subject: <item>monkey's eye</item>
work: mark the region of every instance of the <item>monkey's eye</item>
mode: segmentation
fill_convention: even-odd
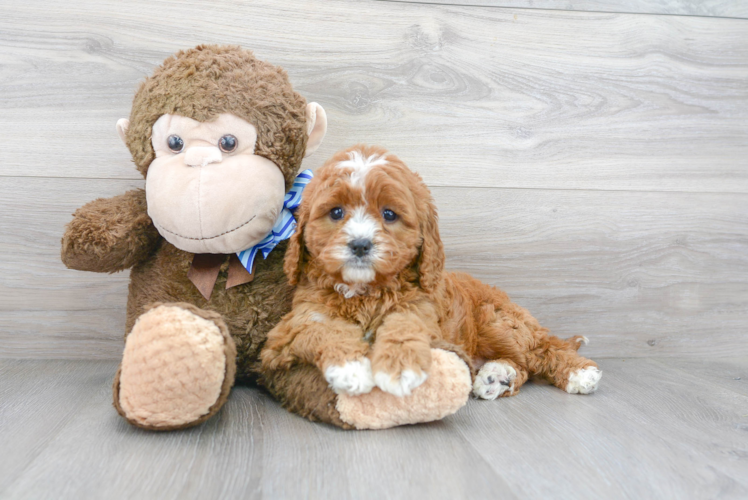
[[[219,145],[220,149],[224,152],[230,152],[234,151],[237,147],[238,141],[235,136],[229,134],[222,136],[219,141]]]
[[[344,215],[344,209],[340,207],[336,207],[330,210],[330,218],[334,220],[338,220],[342,219]]]
[[[184,146],[183,140],[177,135],[172,135],[168,137],[167,142],[169,149],[176,153],[181,152]]]
[[[398,216],[395,212],[389,209],[385,209],[382,213],[384,220],[388,222],[392,222],[396,220]]]

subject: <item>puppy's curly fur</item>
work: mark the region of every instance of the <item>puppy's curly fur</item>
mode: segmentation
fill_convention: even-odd
[[[551,335],[523,308],[511,302],[506,294],[465,274],[444,272],[445,258],[432,196],[420,177],[394,155],[381,148],[358,145],[336,154],[320,168],[307,188],[298,215],[298,228],[287,249],[284,269],[291,283],[298,284],[292,310],[270,333],[261,359],[266,368],[279,369],[300,361],[317,364],[335,392],[353,394],[368,392],[375,385],[392,394],[406,395],[426,379],[430,366],[430,344],[439,339],[461,346],[481,369],[475,379],[474,394],[485,399],[514,395],[530,375],[537,374],[570,393],[588,393],[595,390],[601,374],[594,362],[576,354],[585,337],[577,336],[564,340]]]

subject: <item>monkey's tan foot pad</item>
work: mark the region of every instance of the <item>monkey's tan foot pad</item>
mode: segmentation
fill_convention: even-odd
[[[215,313],[201,310],[188,304],[157,306],[140,316],[126,340],[123,359],[114,382],[114,406],[132,425],[153,430],[172,430],[199,424],[217,412],[226,400],[235,376],[235,346],[222,319]]]
[[[337,397],[336,407],[342,420],[358,429],[383,429],[401,425],[412,424],[439,420],[458,411],[467,401],[472,389],[471,375],[468,366],[454,353],[439,349],[432,349],[432,363],[428,379],[421,385],[414,389],[410,396],[400,397],[384,392],[377,388],[366,394],[355,396],[342,394]]]

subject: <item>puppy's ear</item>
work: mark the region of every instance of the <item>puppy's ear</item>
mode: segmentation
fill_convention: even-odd
[[[289,241],[284,260],[284,271],[291,285],[293,286],[297,285],[304,268],[303,262],[306,254],[304,244],[304,229],[309,217],[309,203],[302,202],[295,214],[295,217],[297,222],[296,229]],[[309,197],[310,194],[309,185],[302,196]]]
[[[417,262],[420,287],[428,292],[433,292],[442,278],[444,267],[445,256],[442,242],[439,233],[437,212],[429,191],[423,184],[419,198],[425,201],[420,210],[419,226],[423,240]]]

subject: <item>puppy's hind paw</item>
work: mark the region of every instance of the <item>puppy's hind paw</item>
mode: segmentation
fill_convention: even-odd
[[[401,372],[399,376],[392,376],[388,373],[384,372],[377,372],[374,376],[375,384],[383,391],[401,397],[410,395],[412,390],[424,383],[428,377],[428,374],[424,372],[417,373],[413,370],[407,369]]]
[[[325,371],[324,375],[332,390],[338,394],[358,395],[370,392],[373,388],[375,384],[372,376],[371,364],[369,358],[360,358],[362,359],[347,362],[342,366],[329,366]]]
[[[599,382],[602,376],[602,371],[596,367],[590,366],[588,367],[577,370],[569,376],[569,380],[565,389],[569,394],[589,394],[597,390]]]
[[[514,387],[517,374],[515,369],[508,364],[500,362],[488,362],[482,366],[474,380],[473,393],[478,398],[489,400],[493,400],[507,392],[511,395],[514,391]]]

